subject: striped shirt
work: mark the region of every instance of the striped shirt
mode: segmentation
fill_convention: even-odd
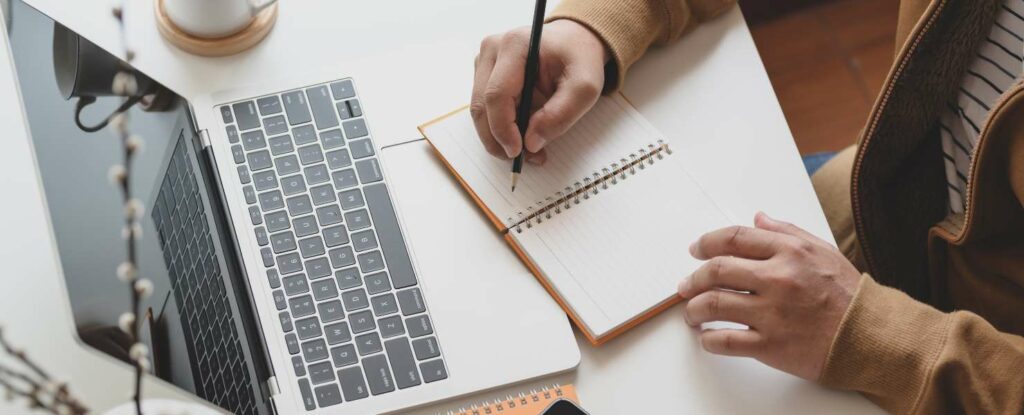
[[[978,137],[991,110],[1005,92],[1011,88],[1024,72],[1024,0],[1004,0],[1001,10],[989,34],[982,44],[969,68],[954,100],[950,102],[940,119],[940,127],[951,212],[961,213],[965,210],[968,177],[971,165],[972,154],[978,142]]]

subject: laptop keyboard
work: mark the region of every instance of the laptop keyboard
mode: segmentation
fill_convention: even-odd
[[[221,273],[218,259],[209,230],[206,213],[199,194],[199,183],[186,153],[186,140],[183,136],[178,139],[151,213],[156,228],[180,318],[194,376],[196,393],[201,397],[235,414],[255,414],[257,402],[253,394],[249,367],[245,360]]]
[[[350,79],[262,97],[219,107],[244,193],[252,229],[261,248],[261,256],[283,331],[283,338],[306,410],[328,407],[444,379],[448,376],[425,304],[353,83]]]

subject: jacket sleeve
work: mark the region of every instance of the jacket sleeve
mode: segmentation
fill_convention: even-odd
[[[913,299],[900,291],[877,284],[868,276],[864,274],[857,293],[841,324],[828,356],[821,381],[825,386],[858,391],[885,409],[897,413],[1019,413],[1024,406],[1024,337],[1000,332],[980,316],[967,312],[944,313]]]
[[[605,93],[614,92],[620,87],[629,67],[641,57],[651,45],[671,43],[700,23],[721,14],[735,4],[737,0],[563,0],[546,20],[570,19],[587,27],[602,39],[611,52],[613,58],[606,69]]]

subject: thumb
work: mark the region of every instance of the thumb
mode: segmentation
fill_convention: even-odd
[[[600,96],[602,85],[598,82],[593,82],[582,79],[568,79],[560,84],[549,100],[536,112],[531,116],[530,123],[525,139],[526,149],[531,152],[538,152],[548,143],[564,134],[588,111],[594,106]]]

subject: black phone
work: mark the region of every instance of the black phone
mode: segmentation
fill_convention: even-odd
[[[559,399],[550,405],[543,413],[543,415],[588,415],[588,413],[571,401],[564,399]]]

